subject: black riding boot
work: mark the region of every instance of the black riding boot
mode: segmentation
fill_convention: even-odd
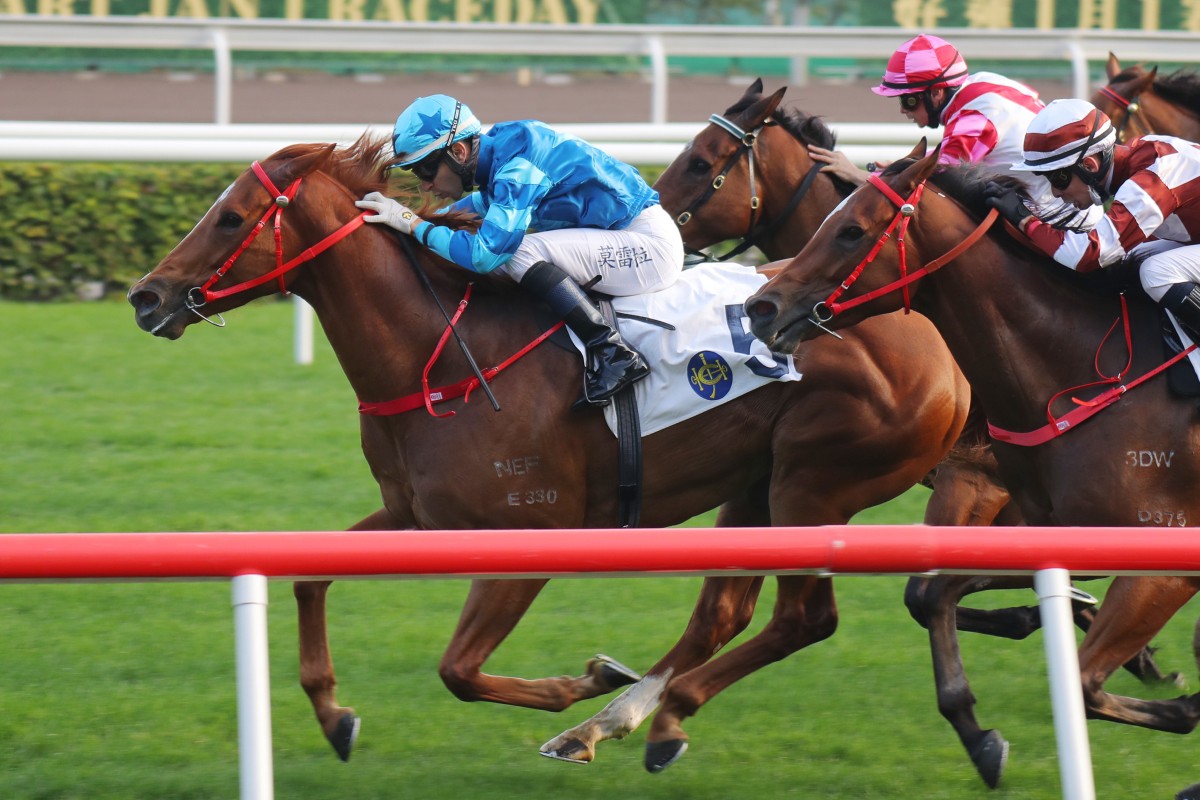
[[[1200,285],[1190,282],[1174,284],[1161,299],[1161,305],[1173,313],[1195,342],[1200,343]]]
[[[606,321],[580,287],[568,275],[555,265],[544,260],[532,265],[519,284],[546,303],[555,314],[561,315],[567,326],[585,343],[587,360],[585,371],[584,397],[588,403],[598,406],[607,405],[613,395],[626,386],[646,376],[649,372],[649,368],[642,356],[625,343],[618,332]]]

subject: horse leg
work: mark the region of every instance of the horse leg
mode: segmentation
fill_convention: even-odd
[[[647,737],[644,765],[649,772],[660,772],[679,758],[687,748],[688,738],[682,727],[682,721],[696,713],[702,705],[731,684],[766,665],[778,661],[807,646],[830,637],[837,628],[837,612],[831,579],[808,576],[779,576],[777,600],[772,618],[760,633],[743,644],[705,664],[674,678],[668,686],[660,709],[655,716]]]
[[[977,609],[959,605],[956,611],[957,630],[1014,640],[1023,640],[1042,627],[1039,606],[1026,606],[995,609]],[[1163,673],[1154,659],[1155,648],[1146,646],[1122,667],[1146,684],[1169,683],[1181,688],[1186,684],[1180,672]],[[931,578],[912,577],[906,586],[905,603],[914,619],[924,628],[928,628],[926,601],[924,596]],[[1095,617],[1096,600],[1079,591],[1077,596],[1072,599],[1073,617],[1080,630],[1087,632]],[[1007,588],[1022,588],[1011,585]]]
[[[577,701],[601,695],[638,680],[640,676],[625,666],[604,656],[598,656],[587,663],[585,674],[579,677],[564,676],[531,680],[487,674],[481,671],[483,663],[515,627],[546,583],[548,579],[494,580],[473,580],[457,627],[439,665],[439,674],[447,688],[459,699],[468,702],[484,701],[552,711],[563,710]]]
[[[545,756],[574,763],[588,763],[594,758],[596,745],[601,741],[624,737],[637,728],[656,708],[671,676],[685,672],[707,661],[747,627],[751,621],[763,579],[759,577],[715,577],[705,579],[695,609],[683,634],[674,647],[657,662],[638,683],[628,688],[594,716],[543,744],[539,752]],[[716,523],[718,527],[764,527],[770,525],[769,481],[763,481],[742,494],[723,503],[718,512]]]
[[[326,613],[326,597],[331,581],[299,581],[294,583],[293,590],[297,602],[300,670],[300,682],[312,705],[323,733],[343,761],[348,761],[359,731],[361,721],[352,708],[338,706],[335,696],[336,680],[327,636]],[[355,525],[349,530],[385,530],[398,529],[400,525],[396,517],[385,508],[372,514]]]
[[[712,577],[705,579],[697,605],[685,631],[676,645],[653,666],[640,681],[629,687],[594,716],[548,741],[539,749],[542,756],[575,763],[587,763],[593,760],[596,746],[600,741],[623,738],[638,727],[658,705],[672,675],[683,673],[706,661],[748,625],[763,581],[763,577]]]
[[[1113,672],[1149,643],[1176,611],[1200,590],[1200,579],[1176,577],[1118,577],[1113,582],[1091,628],[1085,637],[1079,651],[1085,707],[1089,717],[1177,733],[1189,733],[1200,721],[1200,693],[1166,700],[1146,700],[1110,694],[1103,690],[1104,683]]]
[[[962,661],[957,634],[958,605],[964,595],[986,589],[1020,588],[1029,586],[1029,578],[1021,576],[973,576],[943,575],[931,578],[911,580],[904,599],[914,617],[928,628],[936,692],[939,711],[954,729],[981,777],[990,788],[995,788],[999,783],[1007,757],[1008,744],[996,730],[980,728],[974,713],[975,697],[971,691]]]
[[[1186,680],[1178,670],[1164,675],[1154,659],[1155,648],[1147,645],[1121,666],[1144,684],[1151,685],[1161,683],[1168,683],[1182,689],[1186,687]],[[1074,603],[1073,607],[1075,624],[1086,633],[1091,627],[1097,614],[1095,605]]]

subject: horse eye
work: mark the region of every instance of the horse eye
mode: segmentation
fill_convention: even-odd
[[[856,225],[850,225],[841,229],[838,234],[839,239],[849,242],[854,242],[860,240],[864,235],[864,230],[860,227]]]
[[[226,228],[239,228],[243,223],[243,218],[239,215],[228,210],[221,215],[217,223],[219,227]]]
[[[712,164],[704,159],[696,157],[690,160],[688,164],[688,171],[692,173],[706,175],[712,171]]]

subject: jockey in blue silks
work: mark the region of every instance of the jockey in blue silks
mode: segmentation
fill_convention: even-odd
[[[659,197],[635,169],[582,140],[535,121],[498,122],[484,135],[481,124],[466,105],[444,94],[418,98],[398,116],[392,137],[397,166],[411,170],[420,181],[422,190],[453,202],[449,209],[474,212],[483,219],[477,232],[455,230],[426,221],[400,203],[373,191],[356,204],[376,212],[365,221],[383,223],[414,237],[441,256],[466,269],[480,273],[496,271],[509,276],[560,314],[587,348],[584,396],[593,405],[605,405],[619,389],[647,375],[650,367],[601,316],[580,286],[593,283],[597,291],[616,296],[653,292],[675,283],[682,269],[683,247],[678,228],[659,203]]]

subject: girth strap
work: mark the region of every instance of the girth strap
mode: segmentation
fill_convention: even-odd
[[[612,397],[616,421],[618,445],[618,517],[619,527],[628,528],[639,527],[642,502],[643,459],[640,420],[635,391],[635,384],[629,384]],[[619,330],[617,318],[610,300],[602,296],[599,302],[600,312],[614,329]]]

